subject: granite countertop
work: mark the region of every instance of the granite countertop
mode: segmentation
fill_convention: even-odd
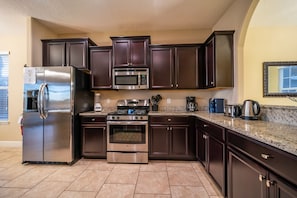
[[[150,112],[149,115],[192,115],[214,123],[223,127],[239,133],[246,136],[275,147],[297,156],[297,126],[288,125],[271,122],[256,120],[244,120],[240,118],[233,118],[225,116],[221,113],[209,113],[206,111],[198,111],[196,112]]]
[[[223,127],[239,133],[246,136],[275,147],[297,156],[297,126],[288,125],[271,122],[256,120],[244,120],[240,118],[233,118],[225,116],[221,113],[210,113],[206,111],[189,112],[183,111],[150,111],[148,115],[176,115],[195,116],[202,119],[212,122]],[[107,115],[110,111],[97,112],[91,111],[90,112],[80,113],[81,116],[102,116]]]

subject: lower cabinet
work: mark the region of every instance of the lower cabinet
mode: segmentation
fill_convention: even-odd
[[[172,159],[191,160],[195,159],[195,135],[191,127],[192,125],[191,118],[187,116],[150,116],[149,146],[149,159]]]
[[[206,121],[196,118],[196,143],[197,141],[196,149],[197,157],[201,162],[204,165],[205,169],[213,179],[221,191],[224,196],[226,193],[226,161],[225,152],[226,148],[225,143],[225,129],[221,127]]]
[[[259,142],[254,141],[228,130],[227,134],[228,142],[228,187],[228,198],[249,197],[258,198],[297,198],[297,183],[296,170],[297,158],[282,151],[278,150]]]
[[[82,118],[81,116],[81,121],[82,143],[82,156],[88,158],[106,158],[106,120],[105,116],[93,117],[87,117],[83,116]]]

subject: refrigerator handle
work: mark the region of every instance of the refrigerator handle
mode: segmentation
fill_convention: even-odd
[[[45,90],[48,90],[48,88],[46,83],[42,83],[39,89],[38,100],[38,109],[40,116],[41,119],[46,119],[47,117],[47,112],[45,111],[45,107],[47,98],[45,98],[46,94],[48,94],[48,91],[45,93]]]

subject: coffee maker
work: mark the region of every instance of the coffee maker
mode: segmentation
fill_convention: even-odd
[[[189,112],[197,111],[198,109],[198,105],[196,101],[196,97],[192,96],[188,96],[187,98],[186,96],[186,111],[191,111]]]
[[[102,106],[100,102],[100,93],[95,93],[94,98],[94,111],[97,112],[101,112],[102,110]]]

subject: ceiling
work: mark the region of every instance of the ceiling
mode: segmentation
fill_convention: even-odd
[[[69,33],[106,32],[121,31],[158,31],[179,30],[202,29],[211,29],[235,0],[144,0],[55,0],[0,0],[1,8],[2,11],[17,13],[26,16],[31,16],[38,19],[44,24],[52,29],[58,34]]]

